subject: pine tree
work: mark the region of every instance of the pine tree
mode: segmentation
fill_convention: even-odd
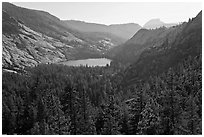
[[[195,96],[194,98],[191,94],[191,97],[190,95],[186,104],[186,109],[184,113],[184,120],[188,123],[186,124],[186,128],[189,132],[187,133],[194,135],[198,134],[202,134],[202,129],[201,118],[200,120],[199,116],[197,112],[198,112],[198,107],[196,103],[195,102]]]
[[[78,98],[76,90],[71,86],[73,85],[67,85],[64,90],[64,94],[63,92],[61,99],[62,105],[63,106],[62,109],[66,118],[69,118],[70,116],[70,124],[71,122],[70,129],[70,133],[71,135],[75,135],[77,134],[76,125],[77,119],[76,117],[77,113],[76,108],[77,110],[77,102]]]
[[[166,82],[163,86],[163,90],[160,95],[159,97],[160,103],[163,105],[161,115],[163,123],[161,124],[165,127],[164,128],[163,134],[175,134],[178,123],[179,125],[180,120],[179,115],[181,114],[181,110],[180,103],[181,97],[178,92],[177,92],[175,87],[176,81],[176,75],[174,71],[170,68],[168,72],[167,73],[166,78]]]
[[[83,81],[81,81],[78,85],[78,89],[77,87],[78,93],[78,100],[77,117],[77,134],[81,134],[86,135],[96,134],[96,131],[94,123],[94,118],[92,112],[94,108],[92,106],[89,100],[89,98],[86,92],[86,86],[87,84]]]
[[[146,104],[144,110],[141,112],[142,116],[141,120],[138,124],[139,132],[140,130],[139,134],[149,135],[153,135],[161,133],[160,132],[160,125],[161,119],[159,115],[160,104],[159,106],[158,102],[157,104],[151,97]]]
[[[53,134],[57,134],[60,135],[65,134],[69,134],[70,126],[70,121],[69,117],[65,117],[64,112],[60,109],[62,109],[61,103],[60,105],[60,101],[58,97],[59,96],[54,96],[54,93],[52,94],[46,99],[47,101],[47,107],[49,115],[47,123],[48,123],[50,132]]]
[[[119,122],[120,118],[118,106],[116,105],[114,96],[114,92],[111,85],[110,81],[108,80],[106,83],[105,87],[107,96],[107,97],[106,101],[107,100],[106,104],[104,104],[104,110],[103,108],[104,114],[104,124],[101,134],[108,135],[115,135],[120,134],[120,129]]]
[[[119,124],[121,127],[120,132],[122,133],[120,134],[127,135],[128,135],[128,119],[129,119],[128,115],[129,117],[128,112],[128,108],[126,104],[125,103],[121,103],[120,107],[121,111],[121,119]]]
[[[138,128],[138,124],[141,119],[141,113],[144,107],[144,99],[145,101],[144,94],[144,90],[139,87],[136,87],[134,84],[133,91],[134,91],[132,97],[134,97],[128,100],[126,100],[127,105],[128,103],[129,110],[128,108],[129,113],[128,126],[128,133],[132,135],[134,134],[138,134],[139,130]]]
[[[12,100],[12,96],[11,96],[7,98],[2,99],[4,100],[2,103],[2,133],[5,134],[13,134],[15,130],[16,126],[16,117],[14,109],[15,111],[15,105],[14,105]],[[7,101],[10,104],[6,104]]]

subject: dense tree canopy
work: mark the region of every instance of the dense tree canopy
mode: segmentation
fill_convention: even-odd
[[[3,134],[83,134],[103,134],[107,135],[118,134],[183,134],[202,134],[202,89],[201,56],[190,57],[181,63],[165,72],[157,76],[150,77],[148,81],[135,83],[130,86],[121,86],[121,82],[123,78],[123,68],[116,65],[101,67],[71,67],[51,64],[47,65],[43,64],[33,68],[27,68],[25,73],[17,73],[3,72],[2,95],[3,100],[2,109],[2,128]]]

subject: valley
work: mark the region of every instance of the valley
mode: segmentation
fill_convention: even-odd
[[[165,23],[159,19],[152,19],[142,26],[136,23],[113,24],[109,25],[93,23],[75,20],[62,20],[48,12],[20,7],[10,3],[2,2],[2,105],[2,134],[33,135],[202,135],[202,10],[194,17],[190,18],[187,22],[177,23]]]
[[[3,26],[3,67],[7,69],[11,69],[24,68],[27,66],[35,66],[40,63],[55,63],[68,60],[74,60],[81,59],[94,58],[103,56],[106,51],[115,46],[124,42],[124,39],[116,36],[113,34],[105,32],[80,32],[68,26],[62,21],[52,15],[48,13],[43,11],[31,10],[19,7],[9,3],[3,3],[3,18],[2,22]],[[32,21],[33,17],[37,20]],[[18,14],[19,11],[22,14]]]

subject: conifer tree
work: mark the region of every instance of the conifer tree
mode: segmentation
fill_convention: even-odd
[[[133,135],[134,134],[138,134],[139,130],[138,128],[138,124],[141,119],[141,113],[144,107],[144,99],[145,101],[144,92],[144,88],[143,90],[140,86],[136,87],[134,84],[133,88],[133,92],[134,91],[131,99],[130,99],[126,101],[128,104],[129,110],[128,108],[129,113],[128,126],[128,130],[129,134]]]
[[[49,117],[47,122],[49,125],[49,129],[52,134],[59,134],[57,135],[65,134],[69,134],[70,130],[70,121],[69,117],[65,117],[64,112],[60,109],[62,109],[62,107],[60,103],[60,101],[58,97],[58,96],[53,95],[56,94],[56,91],[52,91],[55,93],[50,92],[53,93],[46,99],[47,101],[47,107],[49,115],[48,115]]]
[[[91,104],[88,96],[86,90],[87,89],[86,87],[87,85],[85,81],[82,81],[76,85],[79,87],[77,88],[78,92],[78,100],[77,117],[77,134],[85,134],[87,135],[96,134],[96,132],[94,122],[94,117],[92,112],[90,111],[94,111],[94,109]]]
[[[139,130],[139,134],[149,135],[153,135],[161,133],[160,132],[160,124],[161,120],[159,114],[160,105],[157,103],[151,98],[150,98],[146,104],[144,110],[141,112],[142,116],[141,120],[138,125]]]
[[[202,129],[201,126],[202,128],[201,119],[199,117],[198,112],[197,114],[198,110],[198,107],[196,103],[195,102],[195,96],[194,98],[191,94],[191,96],[189,96],[189,98],[186,104],[186,111],[184,113],[184,119],[187,123],[186,127],[187,127],[188,132],[189,130],[189,134],[196,135],[196,134],[200,134],[202,133]]]
[[[118,122],[120,117],[119,116],[119,112],[118,107],[115,102],[114,93],[114,88],[113,90],[110,82],[109,79],[106,83],[105,87],[107,96],[107,101],[105,105],[104,106],[104,110],[103,108],[104,114],[104,125],[102,130],[102,134],[107,135],[115,135],[120,134],[120,129],[119,122]]]

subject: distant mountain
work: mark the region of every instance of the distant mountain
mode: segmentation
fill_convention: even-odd
[[[135,33],[136,32],[140,29],[141,29],[141,26],[137,24],[133,23],[123,24],[104,25],[103,24],[89,23],[81,21],[71,20],[65,20],[67,21],[63,21],[71,28],[73,28],[79,31],[88,32],[93,32],[108,33],[116,36],[121,38],[125,40],[127,40],[132,37]]]
[[[146,23],[144,23],[146,24],[142,27],[148,29],[152,29],[159,28],[164,26],[165,27],[169,27],[174,26],[177,24],[175,23],[165,23],[163,22],[159,19],[152,19]]]
[[[180,62],[181,62],[190,57],[194,57],[201,56],[202,54],[202,10],[198,15],[187,23],[184,23],[175,27],[167,29],[163,32],[162,33],[166,33],[168,34],[161,39],[160,38],[155,41],[152,41],[154,44],[142,52],[138,60],[127,68],[125,74],[123,83],[124,82],[125,84],[130,83],[128,84],[133,83],[137,81],[137,80],[148,79],[150,75],[151,76],[157,75],[162,73],[169,69],[170,67],[174,67],[175,66]],[[156,34],[159,38],[161,35]],[[149,30],[151,32],[156,30]],[[139,33],[134,36],[139,35],[140,31]]]

